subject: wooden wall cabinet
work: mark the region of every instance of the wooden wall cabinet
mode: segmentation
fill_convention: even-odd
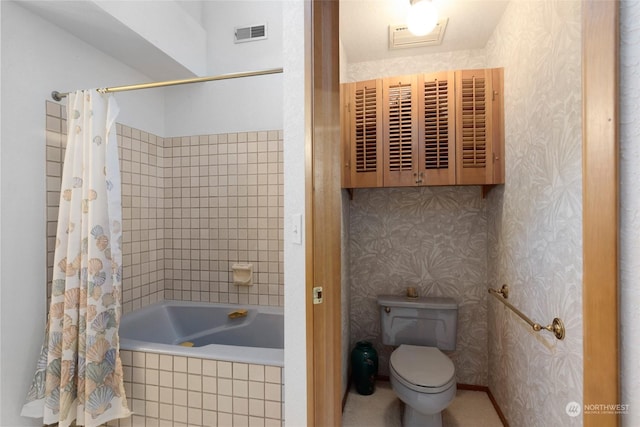
[[[482,69],[443,72],[387,78],[346,84],[342,87],[344,163],[343,188],[453,185],[487,185],[504,183],[504,166],[503,69]]]
[[[345,156],[343,174],[343,188],[383,187],[382,141],[383,137],[382,102],[382,81],[378,79],[347,84],[343,86],[343,112],[342,116],[346,126],[343,127],[342,135],[348,137],[342,149]]]
[[[452,185],[456,184],[455,133],[455,88],[454,71],[427,74],[420,75],[418,96],[419,100],[419,171],[422,185]]]
[[[383,143],[383,184],[387,187],[410,186],[419,184],[420,180],[417,166],[418,162],[418,114],[417,75],[397,77],[382,79]]]
[[[456,185],[476,185],[499,184],[504,183],[504,163],[503,158],[504,144],[503,68],[458,71],[456,75]]]

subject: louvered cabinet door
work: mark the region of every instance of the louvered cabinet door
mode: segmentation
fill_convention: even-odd
[[[422,185],[418,164],[418,104],[417,75],[403,77],[385,78],[383,82],[384,145],[384,187]]]
[[[419,170],[423,185],[454,185],[456,180],[455,169],[456,158],[455,153],[455,110],[454,71],[420,75],[418,80],[419,92],[419,139]]]
[[[349,85],[350,89],[349,100],[349,146],[350,152],[348,166],[350,170],[349,188],[376,187],[383,187],[383,157],[382,140],[383,136],[382,123],[382,83],[380,79],[353,83]]]
[[[458,71],[456,75],[456,155],[457,159],[456,170],[456,184],[461,185],[480,185],[493,183],[493,106],[492,73],[490,69],[483,69],[479,70],[466,70]]]

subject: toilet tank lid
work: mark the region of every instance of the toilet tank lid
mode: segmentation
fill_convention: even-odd
[[[379,306],[398,307],[432,309],[456,309],[459,307],[453,298],[445,297],[428,297],[410,298],[405,296],[391,295],[378,295],[377,300]]]

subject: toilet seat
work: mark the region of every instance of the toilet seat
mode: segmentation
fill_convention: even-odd
[[[390,361],[390,368],[396,379],[402,383],[407,387],[421,393],[439,393],[448,389],[455,383],[455,369],[451,360],[437,348],[433,347],[406,345],[401,345],[391,354]]]

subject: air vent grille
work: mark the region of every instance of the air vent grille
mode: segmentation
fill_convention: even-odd
[[[263,40],[267,38],[267,24],[258,24],[256,25],[247,26],[241,27],[234,27],[234,39],[235,43],[241,43],[245,42]]]
[[[428,46],[436,46],[441,44],[443,39],[446,27],[448,22],[448,18],[441,18],[432,32],[423,36],[415,36],[407,28],[406,24],[390,25],[389,28],[389,49],[393,49],[414,48]]]

